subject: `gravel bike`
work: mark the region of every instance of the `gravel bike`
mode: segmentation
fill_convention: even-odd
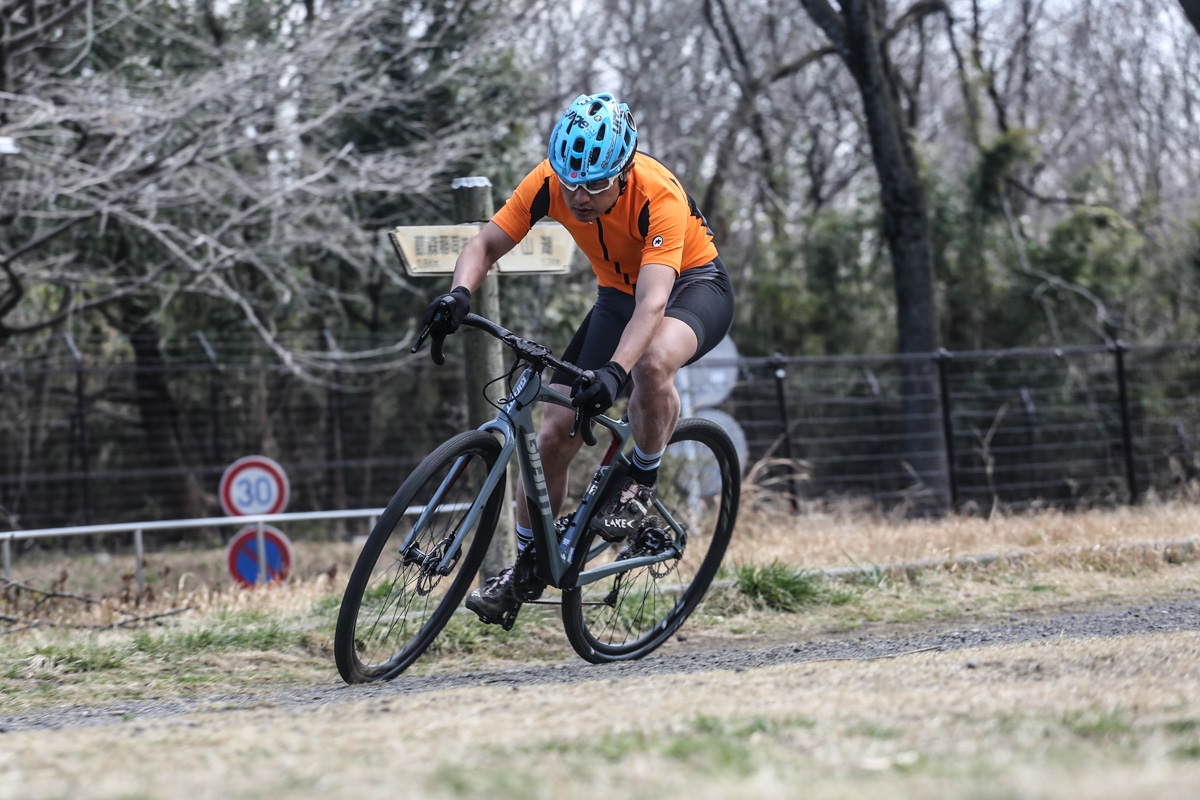
[[[498,338],[516,357],[508,373],[509,395],[498,402],[499,414],[478,429],[458,434],[433,450],[400,486],[365,542],[344,594],[335,633],[335,659],[341,677],[349,684],[393,679],[410,666],[434,641],[474,584],[506,498],[506,467],[514,457],[519,461],[523,496],[531,512],[537,575],[561,593],[561,615],[566,635],[577,653],[592,664],[645,657],[673,635],[701,600],[720,565],[736,521],[741,483],[740,461],[727,433],[705,419],[680,420],[660,466],[654,506],[638,529],[619,542],[605,541],[588,523],[619,485],[630,464],[624,451],[632,436],[628,420],[599,415],[586,420],[577,413],[573,431],[594,446],[593,421],[611,436],[605,453],[573,511],[554,519],[536,441],[533,409],[539,402],[571,407],[571,399],[542,382],[542,372],[551,366],[590,383],[593,374],[557,358],[543,345],[521,338],[486,318],[469,313],[462,322]],[[434,362],[443,363],[440,338],[432,341]],[[415,353],[430,332],[426,327],[413,349]],[[509,629],[517,616],[514,610],[503,623]]]

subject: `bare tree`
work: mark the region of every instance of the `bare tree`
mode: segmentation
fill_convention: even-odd
[[[2,96],[5,132],[20,144],[22,155],[6,162],[6,198],[11,224],[0,238],[0,339],[58,325],[70,316],[151,291],[163,309],[180,293],[199,294],[230,304],[289,362],[301,368],[303,358],[278,343],[279,307],[337,313],[347,299],[316,263],[338,263],[363,275],[381,275],[396,286],[405,283],[368,224],[385,225],[386,217],[367,219],[391,202],[416,209],[453,169],[481,153],[495,132],[454,120],[435,129],[428,124],[427,103],[468,71],[489,43],[467,43],[436,72],[428,67],[428,53],[453,34],[455,19],[442,19],[422,37],[406,35],[399,23],[386,30],[387,4],[372,2],[331,10],[268,41],[229,42],[213,18],[204,26],[209,39],[181,27],[163,31],[166,20],[148,18],[140,4],[111,5],[102,31],[90,18],[58,59],[34,61],[18,71],[22,84]],[[69,57],[82,61],[103,36],[107,48],[138,52],[131,38],[158,32],[168,50],[143,68],[132,54],[112,70],[78,70],[64,78],[61,62]],[[401,118],[403,142],[360,146],[346,134],[346,121],[372,119],[382,114]],[[117,228],[131,249],[123,252],[107,246]],[[459,97],[486,108],[492,97]],[[462,121],[473,119],[470,105],[455,110]],[[204,68],[176,67],[187,58]]]
[[[899,350],[903,353],[932,353],[938,349],[938,312],[933,279],[929,225],[919,166],[912,144],[911,118],[904,105],[905,86],[890,60],[886,45],[886,6],[883,0],[843,0],[838,12],[825,0],[800,0],[814,21],[821,27],[855,79],[860,91],[872,153],[880,188],[884,231],[892,258],[897,317]],[[907,451],[909,463],[922,483],[931,491],[935,503],[944,508],[950,504],[943,436],[938,420],[935,387],[929,373],[914,365],[907,372],[904,390],[907,422]],[[904,13],[904,19],[917,19],[930,13],[947,11],[942,2],[921,0]]]
[[[101,323],[124,336],[139,365],[132,397],[156,469],[185,477],[189,466],[179,436],[175,401],[161,376],[163,336],[172,329],[235,323],[255,330],[293,372],[326,382],[332,358],[326,348],[295,344],[294,334],[378,318],[382,305],[407,292],[426,294],[428,288],[410,287],[378,231],[402,217],[438,214],[437,191],[488,151],[510,121],[493,111],[504,75],[490,61],[504,62],[506,46],[499,34],[481,35],[472,15],[500,3],[412,3],[400,8],[377,0],[348,5],[256,5],[263,17],[232,24],[203,2],[196,13],[129,0],[105,4],[21,2],[0,6],[4,26],[0,31],[0,133],[18,143],[21,154],[5,157],[0,239],[0,341]],[[201,505],[194,483],[170,491]],[[399,360],[403,342],[382,348]]]

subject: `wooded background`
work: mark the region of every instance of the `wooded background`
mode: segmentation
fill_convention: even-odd
[[[600,0],[584,3],[495,0],[222,3],[133,0],[0,0],[0,132],[21,152],[0,154],[0,353],[3,393],[0,519],[13,528],[49,511],[26,490],[32,476],[69,472],[67,440],[78,388],[70,380],[35,380],[75,346],[88,373],[81,389],[86,419],[123,420],[141,442],[93,440],[87,470],[143,469],[178,476],[170,494],[189,512],[208,509],[212,488],[196,474],[195,440],[180,423],[185,410],[208,401],[205,381],[168,381],[173,366],[197,356],[202,333],[221,364],[244,360],[272,376],[233,400],[278,410],[287,391],[307,394],[324,414],[338,396],[393,397],[366,416],[381,431],[418,413],[428,429],[463,421],[460,376],[407,353],[417,318],[440,282],[406,278],[380,233],[393,225],[448,221],[453,177],[487,175],[499,200],[543,154],[545,136],[564,105],[580,92],[614,91],[635,110],[642,146],[681,176],[709,220],[739,296],[733,338],[745,356],[830,356],[1158,343],[1200,340],[1200,138],[1200,3],[1195,0],[917,0]],[[946,446],[934,370],[903,367],[897,373],[898,461],[936,508],[950,505]],[[585,268],[566,276],[503,279],[504,322],[559,350],[591,301],[594,281]],[[271,454],[294,446],[268,425],[249,435],[244,446]],[[1179,441],[1195,439],[1194,416],[1182,415]],[[336,447],[313,462],[353,458]],[[405,404],[386,386],[398,376]]]

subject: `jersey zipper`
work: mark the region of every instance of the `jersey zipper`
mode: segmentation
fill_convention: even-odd
[[[597,218],[596,222],[598,233],[598,237],[604,259],[613,265],[617,275],[622,277],[626,285],[632,285],[629,276],[623,273],[619,263],[611,260],[604,238],[603,224],[601,220]]]

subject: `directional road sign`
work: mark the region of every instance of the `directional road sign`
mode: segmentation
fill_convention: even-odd
[[[409,275],[432,275],[452,273],[460,251],[484,226],[478,222],[452,225],[415,226],[396,227],[387,234],[404,268]],[[541,222],[536,224],[520,243],[496,263],[496,270],[501,274],[566,273],[576,248],[572,235],[556,222]]]

